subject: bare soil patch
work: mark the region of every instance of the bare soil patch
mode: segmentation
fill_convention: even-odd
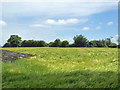
[[[2,61],[6,61],[5,62],[9,61],[13,61],[19,59],[31,57],[34,55],[28,54],[20,53],[12,51],[4,50],[0,50],[0,55],[1,53],[0,58],[1,59],[2,57]]]

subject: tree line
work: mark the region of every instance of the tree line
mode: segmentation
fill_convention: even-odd
[[[111,40],[111,38],[107,38],[102,40],[93,40],[91,41],[87,40],[87,38],[82,35],[78,35],[74,36],[73,41],[74,39],[74,43],[72,44],[68,44],[70,43],[66,40],[62,41],[60,39],[56,39],[54,42],[46,43],[45,41],[41,40],[24,40],[22,41],[21,37],[20,37],[17,35],[11,35],[9,39],[8,38],[7,43],[4,44],[3,47],[108,47],[115,48],[120,46],[120,45],[115,44],[117,43],[112,43]]]

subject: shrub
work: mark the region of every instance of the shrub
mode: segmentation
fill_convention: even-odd
[[[51,47],[60,47],[61,43],[60,39],[56,39],[52,44]]]
[[[61,45],[59,46],[64,47],[68,47],[69,46],[69,42],[65,40],[61,43]]]
[[[107,47],[113,48],[117,48],[117,44],[113,43],[111,44]]]
[[[6,43],[2,46],[5,47],[10,47],[10,43]]]

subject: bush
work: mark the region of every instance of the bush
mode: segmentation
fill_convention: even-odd
[[[51,47],[60,47],[61,43],[60,39],[56,39],[52,44]]]
[[[75,47],[75,45],[73,44],[69,44],[69,47]]]
[[[96,47],[96,43],[94,41],[91,41],[87,42],[87,47]]]
[[[21,45],[23,47],[44,47],[48,45],[45,43],[45,41],[38,41],[30,40],[26,41],[28,40],[24,40]]]
[[[117,48],[117,44],[113,43],[111,44],[107,47],[113,48]]]
[[[28,40],[24,40],[21,45],[23,47],[35,47],[36,46],[34,42],[36,41],[30,40],[26,41]]]
[[[105,40],[93,40],[95,41],[91,41],[87,42],[87,47],[107,47],[106,42]]]
[[[49,45],[49,47],[52,47],[53,43],[54,42],[50,42]]]
[[[6,43],[2,46],[5,47],[10,47],[10,43]]]
[[[62,42],[60,46],[63,47],[68,47],[69,46],[69,42],[65,40],[65,41]]]
[[[46,41],[38,41],[37,46],[38,47],[44,47],[48,45],[44,42]]]

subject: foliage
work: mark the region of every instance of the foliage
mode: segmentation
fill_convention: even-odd
[[[69,42],[65,40],[63,41],[62,41],[60,46],[63,47],[68,47],[69,46]]]
[[[109,46],[112,42],[111,43],[111,38],[107,38],[106,41],[107,46]]]
[[[69,47],[75,47],[75,45],[73,44],[69,44]]]
[[[2,46],[5,47],[11,47],[10,44],[11,43],[6,43]]]
[[[22,42],[22,47],[44,47],[48,45],[45,43],[45,41],[40,41],[28,40],[29,41],[25,40]]]
[[[61,43],[60,39],[56,39],[51,46],[52,47],[60,47]]]
[[[22,38],[17,35],[11,35],[9,39],[8,38],[7,43],[2,47],[8,47],[6,46],[10,47],[8,46],[13,47],[20,47],[21,46],[21,42],[22,40],[20,39]]]
[[[86,47],[87,43],[87,39],[83,36],[81,35],[77,35],[73,38],[75,46],[78,47]]]
[[[46,42],[44,41],[38,41],[37,47],[43,47],[47,46]]]
[[[25,40],[23,41],[21,46],[24,47],[36,47],[37,45],[36,46],[36,41],[32,40],[27,40],[29,41]]]
[[[111,42],[111,38],[108,38],[104,40],[98,40],[88,41],[87,38],[86,38],[82,35],[78,35],[74,36],[73,41],[74,39],[74,43],[73,44],[69,44],[68,40],[67,42],[66,40],[61,42],[61,41],[60,39],[56,39],[54,42],[46,43],[45,41],[41,40],[42,41],[31,40],[27,40],[21,41],[21,37],[20,37],[17,35],[11,35],[10,39],[8,39],[8,42],[6,44],[5,43],[3,47],[21,47],[19,46],[24,47],[49,47],[47,46],[52,47],[117,47],[115,46],[117,45],[113,46],[113,43]]]
[[[95,41],[91,41],[87,42],[87,47],[107,47],[106,42],[105,40],[93,40]]]
[[[120,48],[120,45],[118,45],[118,48]]]
[[[97,48],[98,47],[106,47],[106,42],[103,40],[98,40],[100,41],[96,41]]]
[[[50,42],[49,45],[49,47],[53,47],[52,46],[54,42]]]
[[[88,41],[87,43],[87,47],[97,47],[96,43],[95,42],[97,41]]]
[[[112,42],[109,46],[109,47],[114,48],[118,47],[117,46],[117,44],[113,43]]]

